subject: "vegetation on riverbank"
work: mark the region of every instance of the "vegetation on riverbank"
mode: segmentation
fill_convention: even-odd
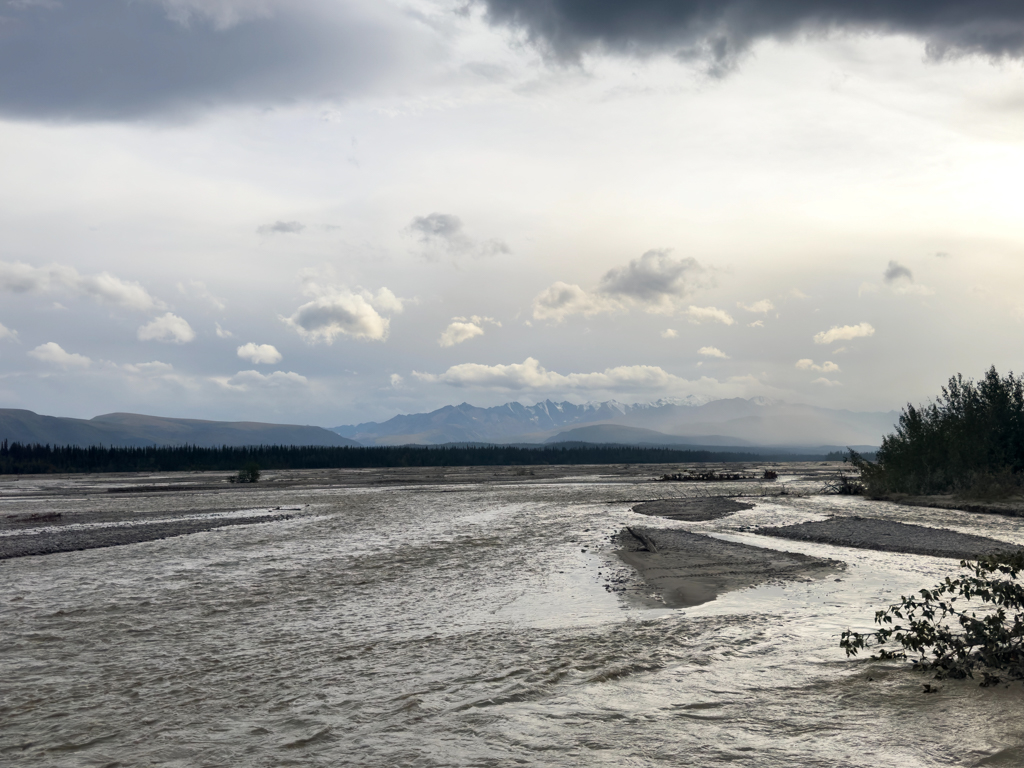
[[[898,494],[918,495],[955,493],[976,498],[998,498],[1019,492],[1024,474],[1024,380],[1011,373],[1003,378],[992,366],[980,381],[965,379],[959,374],[951,378],[935,401],[918,407],[908,404],[901,414],[895,433],[884,438],[875,462],[870,462],[851,451],[850,459],[859,468],[868,493],[873,495]]]
[[[850,657],[873,645],[878,647],[877,659],[911,659],[916,669],[935,673],[937,679],[975,678],[976,671],[981,677],[981,685],[987,687],[1007,680],[1024,680],[1024,586],[1017,579],[1024,567],[1024,551],[984,557],[976,562],[961,561],[961,567],[969,572],[954,579],[948,577],[932,589],[921,589],[917,595],[901,597],[901,603],[876,612],[874,620],[881,629],[864,634],[848,630],[842,634],[840,645]],[[884,646],[893,643],[897,646],[893,651]]]

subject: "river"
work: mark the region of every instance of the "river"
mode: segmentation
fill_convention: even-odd
[[[637,519],[630,500],[697,491],[584,476],[548,482],[262,490],[245,497],[250,508],[290,507],[292,519],[111,548],[0,561],[0,761],[10,766],[721,766],[959,766],[1024,764],[1024,685],[983,689],[970,681],[943,681],[937,694],[923,694],[924,677],[899,664],[846,659],[837,643],[845,628],[870,629],[874,610],[960,569],[951,560],[759,538],[746,527],[818,519],[827,514],[885,516],[1024,542],[1024,520],[917,508],[835,497],[776,497],[723,519],[696,524],[644,518],[644,524],[710,532],[733,541],[842,560],[847,568],[824,578],[766,585],[734,592],[687,610],[653,609],[606,587],[624,573],[610,538]],[[169,520],[197,502],[157,496],[116,501],[156,509]],[[70,499],[65,506],[115,502]]]

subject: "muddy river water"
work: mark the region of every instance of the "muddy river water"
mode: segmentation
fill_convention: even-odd
[[[764,584],[685,609],[653,608],[614,551],[614,536],[637,521],[632,502],[701,490],[591,474],[521,482],[259,488],[242,497],[214,493],[89,495],[39,498],[12,492],[0,498],[0,516],[46,510],[91,511],[93,524],[103,524],[103,511],[131,509],[146,519],[170,520],[190,515],[289,511],[291,518],[121,546],[0,561],[0,764],[15,766],[718,766],[959,766],[1024,764],[1024,685],[982,689],[970,681],[943,682],[938,693],[923,694],[923,677],[894,662],[848,661],[837,644],[845,628],[870,629],[874,610],[958,570],[956,561],[759,537],[751,529],[845,515],[874,516],[977,533],[1024,545],[1024,520],[824,496],[756,498],[754,508],[700,523],[644,518],[644,525],[707,532],[734,542],[840,560],[846,567],[825,577]]]

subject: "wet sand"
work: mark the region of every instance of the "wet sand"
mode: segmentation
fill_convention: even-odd
[[[635,569],[648,588],[647,593],[638,600],[651,607],[690,607],[713,600],[718,594],[737,589],[787,580],[806,580],[828,576],[845,567],[841,562],[794,553],[783,552],[719,540],[705,535],[670,529],[656,529],[633,526],[619,534],[619,558]]]
[[[162,522],[67,528],[56,527],[18,534],[0,536],[0,560],[21,557],[47,555],[59,553],[126,545],[209,531],[229,526],[256,524],[288,519],[292,516],[279,514],[241,517],[221,517],[206,519],[187,519]]]

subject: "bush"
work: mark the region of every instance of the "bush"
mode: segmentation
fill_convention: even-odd
[[[874,622],[882,628],[866,635],[848,630],[842,634],[840,645],[850,657],[873,644],[880,646],[875,659],[907,659],[910,652],[915,669],[933,672],[936,679],[974,678],[976,671],[981,673],[981,686],[995,685],[1006,679],[1024,681],[1024,586],[1016,580],[1024,565],[1024,550],[1011,553],[990,556],[975,562],[961,561],[960,565],[970,572],[955,579],[948,578],[932,589],[923,589],[916,595],[901,598],[901,602],[875,614]],[[881,646],[894,642],[898,648],[891,650]]]
[[[877,463],[871,463],[851,451],[850,458],[860,470],[868,492],[874,494],[892,493],[925,494],[958,492],[995,498],[1017,492],[1024,472],[1024,381],[1011,373],[1001,378],[993,366],[979,382],[965,380],[960,374],[950,379],[935,402],[918,408],[908,404],[901,414],[895,433],[884,438],[877,454]]]
[[[234,478],[234,482],[241,483],[255,483],[259,482],[261,475],[260,467],[255,462],[251,462],[238,472],[237,476]]]

